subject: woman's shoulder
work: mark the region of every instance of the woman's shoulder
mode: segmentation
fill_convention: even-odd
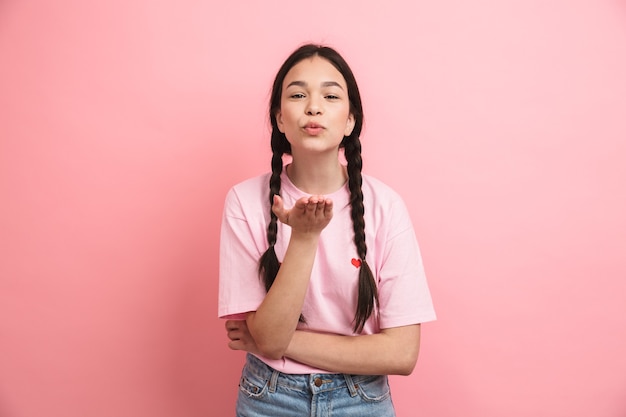
[[[365,198],[368,194],[370,198],[382,201],[394,202],[403,200],[399,193],[394,190],[391,186],[379,179],[366,174],[362,174],[363,183],[362,184],[362,188]]]
[[[231,186],[226,196],[226,204],[228,205],[235,204],[245,206],[254,203],[255,207],[261,201],[265,200],[267,198],[269,191],[269,181],[270,173],[265,173],[241,181]]]
[[[371,176],[363,175],[363,185],[362,185],[364,204],[368,209],[366,211],[367,215],[371,216],[370,220],[374,227],[379,227],[383,230],[392,230],[391,235],[397,235],[400,231],[405,231],[411,228],[411,218],[408,207],[403,198],[396,190],[384,182]]]
[[[245,179],[237,183],[230,188],[238,192],[247,192],[253,190],[263,189],[269,187],[269,181],[270,173],[264,173],[259,175]]]

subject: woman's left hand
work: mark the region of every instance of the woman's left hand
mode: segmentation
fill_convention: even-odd
[[[229,348],[233,350],[241,350],[253,353],[259,353],[256,344],[249,331],[246,320],[227,320],[225,324],[227,335],[230,340],[228,344]]]

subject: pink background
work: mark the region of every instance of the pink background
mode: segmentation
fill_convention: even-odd
[[[303,41],[326,42],[341,50],[356,72],[364,99],[367,124],[363,135],[365,171],[395,187],[408,203],[421,244],[439,320],[424,326],[421,356],[413,376],[391,378],[399,416],[464,417],[590,416],[626,417],[626,2],[614,0],[446,1],[230,2],[119,0],[104,2],[3,0],[0,11],[0,417],[106,417],[232,416],[243,353],[228,351],[222,322],[216,318],[218,233],[224,192],[235,182],[270,169],[266,104],[272,77],[285,56]]]

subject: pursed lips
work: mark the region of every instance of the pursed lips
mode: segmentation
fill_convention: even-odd
[[[320,133],[324,128],[322,125],[315,123],[311,122],[304,125],[303,130],[305,130],[308,134],[312,135],[316,135]]]

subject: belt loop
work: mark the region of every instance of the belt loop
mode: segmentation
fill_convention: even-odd
[[[352,397],[356,396],[358,392],[356,387],[351,376],[347,374],[344,374],[345,381],[351,396]]]
[[[280,372],[276,370],[273,370],[270,380],[269,385],[269,391],[270,393],[274,393],[276,390],[277,382]]]

